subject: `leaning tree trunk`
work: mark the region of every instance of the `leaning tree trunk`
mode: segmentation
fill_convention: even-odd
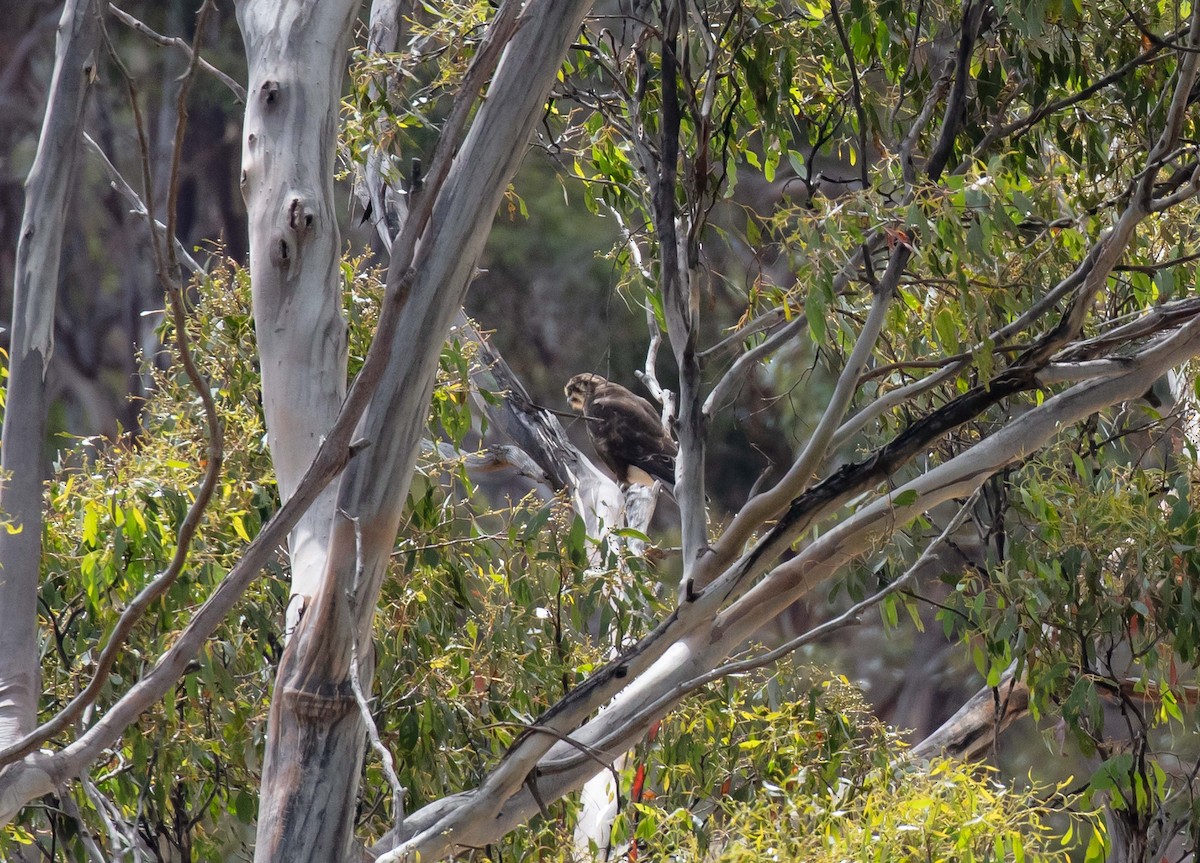
[[[526,5],[519,28],[504,53],[493,82],[443,186],[434,177],[424,192],[437,198],[411,269],[405,268],[405,255],[392,257],[387,295],[405,294],[404,316],[386,348],[388,359],[380,386],[359,425],[357,453],[342,478],[322,577],[281,661],[272,704],[259,814],[256,861],[340,861],[349,855],[365,725],[352,693],[352,676],[369,692],[371,681],[370,631],[375,602],[394,543],[424,427],[440,347],[461,304],[503,192],[520,163],[525,144],[544,109],[545,98],[591,0],[536,0]],[[287,78],[274,90],[252,68],[251,99],[287,98]],[[288,34],[289,43],[304,43],[307,68],[312,68],[311,42]],[[287,224],[304,231],[309,223],[292,221]]]
[[[26,184],[26,199],[16,258],[9,374],[3,426],[0,505],[10,529],[0,529],[0,655],[0,749],[20,739],[34,728],[40,691],[37,650],[37,603],[41,553],[43,477],[47,409],[45,384],[51,352],[62,239],[75,170],[85,102],[94,76],[99,14],[96,0],[67,0],[59,25],[55,65],[36,156]]]

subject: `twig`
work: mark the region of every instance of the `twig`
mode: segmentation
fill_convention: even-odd
[[[926,0],[919,0],[909,45],[909,53],[904,73],[897,87],[897,94],[895,103],[889,113],[888,121],[890,126],[895,126],[899,112],[907,96],[907,89],[918,66],[917,55],[926,4]]]
[[[971,77],[971,59],[976,41],[980,33],[986,3],[981,0],[963,0],[960,44],[954,60],[955,66],[954,80],[947,100],[941,132],[926,164],[926,173],[930,180],[936,182],[940,177],[953,152],[954,142],[965,118],[965,102]]]
[[[987,133],[976,148],[976,153],[980,152],[999,138],[1018,137],[1046,117],[1078,103],[1124,77],[1130,72],[1153,59],[1164,50],[1166,44],[1155,44],[1115,70],[1074,94],[1035,109],[1027,116]],[[1186,27],[1176,33],[1173,38],[1181,37],[1189,31]]]
[[[198,371],[192,358],[186,329],[187,319],[178,283],[169,276],[162,253],[158,253],[158,274],[170,300],[179,359],[192,385],[203,403],[208,434],[208,460],[200,487],[177,532],[175,551],[169,564],[144,587],[123,611],[96,662],[95,670],[87,686],[54,716],[11,745],[0,751],[0,765],[35,750],[42,743],[64,730],[98,697],[127,638],[149,607],[167,591],[181,573],[202,518],[217,485],[223,461],[223,431],[211,392]],[[196,52],[180,87],[176,133],[175,165],[172,174],[172,185],[177,185],[178,161],[186,124],[185,102],[190,83],[197,69]],[[171,189],[166,236],[173,236],[175,191]],[[198,35],[212,6],[210,0],[206,0],[198,14]],[[177,276],[178,264],[170,244],[165,258]],[[142,150],[143,165],[148,162],[148,151]],[[157,253],[159,245],[152,229],[152,239]],[[144,168],[148,182],[148,168]]]
[[[764,667],[834,631],[857,624],[862,613],[908,585],[914,579],[940,546],[960,527],[970,513],[979,493],[978,488],[967,500],[938,536],[925,549],[915,562],[898,578],[871,596],[857,603],[838,616],[769,651],[747,659],[724,664],[673,686],[632,713],[612,737],[623,735],[623,729],[635,727],[660,715],[685,696],[708,684],[728,676],[741,674]],[[544,772],[569,769],[578,763],[578,756],[571,756],[544,763],[542,767]],[[591,743],[591,749],[602,751],[611,744],[607,737]]]
[[[969,360],[973,357],[973,352],[962,352],[939,359],[898,361],[882,365],[863,373],[860,383],[886,376],[895,371],[907,369],[938,369],[964,361]],[[1010,345],[992,347],[992,353],[1014,353],[1029,349],[1029,345]]]
[[[80,810],[69,790],[65,784],[58,789],[58,798],[63,810],[75,823],[77,833],[88,857],[94,863],[107,863],[91,831],[83,818]]]
[[[369,737],[370,745],[379,757],[386,777],[392,790],[393,806],[393,829],[401,829],[404,819],[404,807],[407,791],[402,785],[395,770],[393,757],[389,749],[382,742],[366,696],[363,691],[360,676],[360,663],[357,626],[351,626],[351,642],[350,681],[353,693]],[[358,593],[363,579],[364,569],[362,550],[362,527],[359,519],[343,511],[342,516],[353,523],[355,536],[355,572],[352,585],[345,593],[351,620],[357,620]]]
[[[799,315],[773,333],[763,341],[738,357],[709,393],[704,403],[703,414],[710,419],[729,397],[732,392],[750,372],[755,364],[800,334],[808,324],[804,315]],[[834,278],[832,289],[835,296],[848,285],[855,274],[886,241],[883,230],[874,230],[854,251]]]
[[[914,397],[952,378],[965,368],[969,360],[965,358],[958,363],[945,368],[931,375],[887,393],[883,396],[875,399],[863,409],[844,422],[832,439],[830,447],[835,450],[844,445],[850,438],[878,416]]]
[[[864,106],[856,60],[846,32],[838,6],[837,0],[831,0],[830,6],[831,16],[849,68],[852,90],[852,99],[859,127],[859,162],[861,187],[865,191],[870,188],[868,170],[867,137],[867,118]]]
[[[749,338],[760,332],[770,330],[776,326],[785,318],[784,311],[779,308],[773,308],[745,324],[715,344],[699,353],[697,358],[704,364],[727,353],[737,352]]]
[[[157,220],[151,221],[151,216],[145,203],[107,156],[98,142],[85,132],[83,141],[100,160],[110,179],[110,186],[129,201],[133,208],[131,212],[151,224],[154,232],[166,242],[166,226]],[[176,253],[188,269],[195,274],[204,274],[207,270],[194,259],[178,238],[172,238]]]
[[[108,3],[108,8],[115,17],[127,26],[160,45],[177,48],[187,55],[190,62],[194,61],[193,50],[186,40],[179,37],[169,37],[158,33],[141,21],[112,3]],[[199,58],[199,67],[222,83],[232,92],[239,103],[245,104],[246,96],[245,89],[232,78],[206,60]]]
[[[126,852],[135,849],[137,844],[136,834],[131,830],[118,828],[117,819],[124,820],[119,813],[114,811],[116,807],[107,798],[102,795],[86,770],[79,777],[81,788],[104,825],[109,837],[109,846],[114,849],[126,849],[119,852],[119,857],[124,857]]]

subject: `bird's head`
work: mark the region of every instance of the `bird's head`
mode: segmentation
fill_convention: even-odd
[[[598,375],[590,373],[583,373],[574,376],[568,382],[564,390],[569,403],[574,410],[583,412],[586,401],[593,395],[597,388],[607,383],[606,379]]]

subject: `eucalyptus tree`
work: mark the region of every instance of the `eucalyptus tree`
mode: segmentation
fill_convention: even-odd
[[[107,511],[72,495],[73,477],[51,483],[43,595],[58,656],[45,660],[52,695],[38,726],[30,676],[38,552],[5,551],[4,614],[24,614],[0,670],[11,703],[0,704],[0,815],[10,823],[38,796],[56,794],[85,854],[101,854],[85,825],[102,821],[113,852],[147,853],[145,807],[175,811],[180,856],[196,824],[233,833],[210,809],[223,795],[255,830],[255,859],[346,859],[366,848],[380,860],[437,859],[490,846],[531,821],[551,830],[574,811],[549,808],[606,769],[692,694],[721,681],[730,694],[757,671],[878,606],[892,623],[932,567],[969,532],[980,553],[943,572],[942,624],[970,644],[987,692],[917,752],[978,756],[1013,714],[1055,711],[1098,765],[1088,789],[1110,803],[1114,858],[1137,860],[1188,844],[1193,770],[1175,734],[1195,699],[1187,673],[1196,660],[1193,397],[1178,372],[1200,352],[1193,227],[1200,177],[1193,104],[1200,50],[1200,11],[1175,3],[1135,8],[1042,3],[680,2],[507,2],[435,9],[378,2],[343,136],[389,253],[382,280],[343,260],[333,201],[339,96],[359,3],[238,3],[248,62],[242,184],[250,219],[250,268],[200,274],[201,303],[188,323],[170,201],[161,231],[145,207],[181,360],[200,398],[174,395],[160,432],[206,443],[208,458],[185,473],[188,491],[133,499],[88,479]],[[597,498],[611,523],[619,506],[565,444],[548,414],[506,384],[511,429],[537,469],[574,492],[583,518],[520,507],[485,541],[482,515],[459,538],[434,541],[454,497],[415,473],[432,400],[442,429],[461,441],[471,353],[454,327],[491,223],[533,136],[595,217],[618,225],[619,290],[646,310],[648,350],[642,376],[678,435],[679,590],[665,609],[653,590],[608,589],[599,574],[619,551],[598,546]],[[750,378],[804,391],[813,418],[791,457],[724,518],[713,518],[707,454],[713,427],[730,412],[773,409],[739,397]],[[232,698],[208,733],[231,728],[257,796],[232,795],[224,756],[206,802],[193,801],[181,760],[169,791],[151,778],[161,754],[135,740],[143,723],[169,732],[202,696],[191,674]],[[14,349],[5,419],[5,509],[19,531],[40,534],[40,474],[8,459],[10,432],[34,445],[43,407],[20,387],[29,353]],[[288,542],[286,647],[230,630],[270,617],[242,598]],[[790,606],[839,584],[858,600],[844,615],[774,646],[755,647],[764,627]],[[254,715],[236,700],[237,680],[273,678],[261,771],[255,768]],[[261,370],[262,416],[279,499],[257,487],[255,368]],[[105,643],[59,612],[78,559],[80,606],[105,619]],[[621,652],[605,659],[583,637],[588,609],[607,622]],[[64,28],[59,67],[85,81],[87,45]],[[121,652],[151,609],[171,637]],[[461,538],[489,548],[459,567],[446,549]],[[76,132],[48,110],[44,146]],[[369,298],[370,315],[346,322],[345,295]],[[240,342],[252,327],[236,299],[249,279],[255,347]],[[559,575],[557,594],[529,586],[544,564]],[[488,651],[484,627],[497,645],[540,635],[533,648]],[[688,786],[692,797],[732,794],[733,768],[717,790]],[[193,612],[179,576],[209,590]],[[433,678],[451,682],[414,706],[410,696]],[[182,470],[148,443],[144,465]],[[17,320],[38,321],[27,294],[18,292]],[[80,505],[78,548],[68,543],[71,506]],[[355,820],[361,799],[391,813]],[[133,814],[105,798],[115,788],[135,802]],[[149,778],[131,794],[130,763]],[[231,503],[204,516],[210,494]],[[610,572],[647,571],[626,558]],[[196,366],[189,332],[206,350]]]

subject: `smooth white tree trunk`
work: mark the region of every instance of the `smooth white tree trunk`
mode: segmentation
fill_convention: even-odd
[[[347,331],[341,311],[340,235],[334,209],[333,179],[339,103],[351,30],[360,0],[283,0],[244,0],[236,6],[249,64],[241,184],[248,211],[253,306],[269,445],[281,496],[286,501],[292,496],[334,420],[346,393]],[[261,794],[256,860],[343,860],[349,851],[349,816],[353,811],[358,755],[345,751],[343,763],[323,763],[320,782],[304,788],[281,783],[278,767],[310,757],[272,736],[268,744]],[[335,486],[328,486],[290,532],[291,592],[284,632],[291,633],[310,599],[320,590],[336,496]],[[302,817],[318,810],[335,823],[306,834],[299,849],[281,828],[295,817],[323,827],[323,819]]]
[[[342,313],[341,240],[335,210],[333,179],[339,103],[352,25],[360,0],[242,0],[236,7],[249,63],[241,183],[248,213],[253,308],[262,379],[262,396],[270,449],[282,500],[290,499],[345,397],[347,352],[346,327]],[[307,601],[319,588],[336,494],[331,487],[318,498],[290,535],[292,595],[284,631],[290,632]]]
[[[519,165],[565,51],[576,34],[591,0],[537,0],[528,4],[443,187],[425,190],[438,196],[410,272],[401,257],[393,257],[388,278],[388,295],[405,292],[404,313],[386,351],[387,361],[380,384],[358,427],[360,446],[341,480],[324,572],[282,660],[272,705],[260,803],[256,861],[322,861],[346,859],[353,839],[352,826],[363,747],[364,724],[350,690],[350,676],[356,673],[364,691],[369,691],[373,672],[369,644],[374,606],[391,553],[422,437],[440,348],[461,305],[503,193]],[[250,92],[259,94],[264,84],[252,78]],[[286,232],[271,242],[289,239]],[[355,653],[364,661],[354,667]]]

